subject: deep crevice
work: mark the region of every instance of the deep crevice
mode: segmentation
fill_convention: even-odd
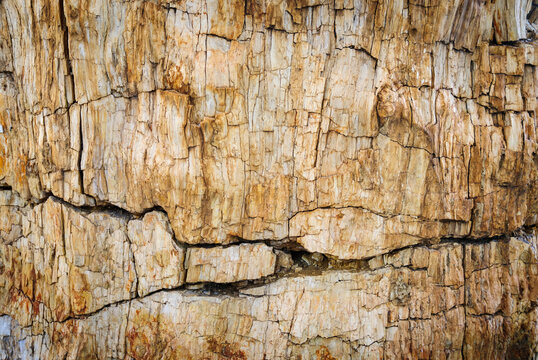
[[[61,28],[63,32],[63,44],[64,56],[66,64],[67,75],[69,83],[72,93],[72,98],[70,99],[66,97],[66,102],[68,106],[75,101],[75,90],[74,79],[70,54],[69,49],[69,34],[65,12],[63,0],[59,0],[59,8],[60,22]]]
[[[144,299],[158,293],[183,291],[185,295],[214,296],[237,297],[257,297],[265,295],[253,295],[244,291],[263,286],[285,278],[289,278],[321,275],[328,271],[350,271],[354,272],[371,271],[377,271],[385,266],[373,268],[368,265],[368,261],[374,258],[390,256],[410,248],[429,247],[425,244],[418,244],[394,250],[388,253],[366,259],[356,260],[344,260],[332,258],[323,254],[297,250],[291,250],[287,252],[293,258],[293,267],[280,270],[271,275],[258,279],[224,283],[201,282],[195,283],[185,283],[176,287],[158,289],[139,297],[138,292],[130,298],[107,304],[89,313],[70,316],[63,320],[57,322],[62,323],[72,320],[85,319],[97,314],[106,309],[115,306],[119,306],[127,303],[130,307],[132,301]],[[463,307],[467,308],[467,288],[465,270],[465,246],[473,244],[483,244],[488,242],[459,241],[459,239],[445,239],[439,246],[446,244],[461,244],[463,249],[462,265],[464,277],[463,281],[464,293]],[[530,234],[522,227],[519,231],[518,239],[525,241],[524,237]],[[465,332],[467,311],[465,311],[464,335],[461,352],[463,358],[465,343]],[[494,237],[491,241],[508,241],[508,236]],[[427,271],[427,268],[410,269],[416,271]],[[475,316],[488,316],[492,314],[481,314]],[[536,307],[536,303],[532,303],[532,307]]]
[[[41,203],[45,202],[50,198],[73,210],[81,212],[89,213],[94,212],[102,212],[111,215],[115,217],[120,217],[130,219],[128,220],[135,218],[136,215],[122,208],[112,204],[108,203],[99,204],[91,206],[92,205],[85,205],[77,206],[62,199],[50,193]]]

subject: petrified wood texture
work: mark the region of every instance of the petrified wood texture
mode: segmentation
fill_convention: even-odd
[[[271,358],[526,358],[538,356],[538,133],[538,41],[538,3],[534,0],[168,0],[0,0],[0,358],[256,359]]]

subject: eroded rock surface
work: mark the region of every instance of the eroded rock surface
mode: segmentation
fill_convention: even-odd
[[[457,1],[297,0],[77,1],[1,0],[0,11],[0,359],[115,358],[276,359],[435,358],[530,358],[538,356],[538,271],[536,227],[538,220],[538,42],[538,5],[535,0]]]
[[[26,319],[21,325],[31,325],[33,316],[42,311],[48,321],[62,321],[69,317],[93,312],[109,304],[134,297],[137,280],[132,253],[126,230],[127,221],[125,217],[101,212],[83,212],[50,197],[47,201],[30,209],[17,207],[16,201],[1,205],[10,207],[20,221],[13,224],[16,228],[21,229],[13,241],[5,241],[1,243],[0,260],[3,270],[0,276],[3,287],[0,297],[0,302],[5,310],[11,307]]]
[[[134,219],[128,222],[128,236],[130,240],[135,263],[135,267],[138,281],[138,285],[137,290],[139,295],[143,296],[151,292],[162,289],[178,287],[183,284],[185,276],[184,264],[185,260],[185,249],[175,243],[168,220],[162,212],[154,211],[147,214],[141,219]]]
[[[273,274],[275,271],[277,257],[271,248],[263,244],[241,244],[241,245],[225,247],[202,248],[192,247],[187,250],[186,260],[187,274],[186,281],[194,283],[199,282],[205,282],[224,283],[237,281],[258,279]]]
[[[385,240],[392,235],[420,240],[431,237],[492,237],[536,223],[536,92],[538,56],[532,34],[524,29],[536,6],[530,1],[504,1],[493,4],[467,2],[420,4],[405,1],[375,2],[320,2],[240,3],[229,0],[164,4],[157,1],[112,2],[89,4],[67,1],[26,7],[18,0],[5,0],[0,11],[3,29],[1,93],[3,147],[0,179],[27,199],[43,199],[50,193],[75,205],[113,204],[135,214],[160,206],[168,215],[177,240],[188,243],[230,243],[237,237],[249,240],[282,240],[290,236],[287,223],[300,213],[304,223],[316,223],[316,208],[359,208],[383,218],[400,217],[402,223],[370,240],[385,244],[365,251],[346,252],[354,240],[320,244],[332,255],[359,258],[406,246],[407,242]]]
[[[99,358],[213,358],[230,357],[254,359],[271,358],[295,358],[302,354],[308,357],[321,352],[337,358],[483,358],[485,353],[497,359],[520,354],[520,359],[532,355],[538,345],[536,332],[538,268],[537,237],[534,233],[528,236],[475,244],[462,244],[454,242],[427,247],[417,246],[371,259],[362,269],[334,269],[315,275],[303,270],[286,275],[271,283],[237,288],[234,294],[196,290],[163,291],[108,307],[82,318],[48,323],[38,332],[33,332],[35,327],[20,327],[15,314],[1,318],[3,331],[18,339],[24,337],[23,346],[10,351],[41,351],[45,358],[68,357],[78,358],[86,354],[94,354]]]

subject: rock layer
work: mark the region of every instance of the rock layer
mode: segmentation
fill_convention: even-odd
[[[277,257],[270,247],[263,244],[240,244],[242,245],[228,247],[200,248],[192,247],[188,249],[186,261],[187,273],[186,281],[191,283],[204,282],[224,283],[237,281],[258,279],[266,276],[271,275],[275,272],[276,261]]]
[[[535,42],[526,40],[525,18],[535,6],[529,1],[503,1],[494,5],[462,1],[424,6],[405,1],[377,2],[241,3],[228,0],[166,4],[150,1],[98,3],[92,6],[68,1],[25,8],[19,0],[5,0],[1,11],[6,45],[2,47],[2,135],[4,139],[0,180],[30,200],[42,200],[50,193],[76,205],[112,204],[135,214],[159,207],[166,211],[178,241],[189,243],[231,243],[236,236],[248,240],[283,240],[290,236],[287,223],[300,213],[304,223],[315,223],[316,208],[359,208],[385,218],[403,219],[388,231],[380,231],[369,240],[386,244],[375,251],[346,253],[351,243],[322,244],[332,255],[359,258],[383,253],[383,249],[405,246],[385,239],[392,236],[413,237],[415,242],[432,237],[494,237],[536,222],[536,72],[537,58]]]
[[[320,354],[337,358],[482,358],[487,355],[496,358],[514,357],[525,358],[531,356],[538,346],[536,327],[538,312],[535,301],[538,295],[538,237],[533,233],[526,236],[475,244],[451,242],[428,247],[418,246],[374,258],[354,269],[333,268],[314,275],[306,267],[267,284],[239,286],[234,291],[184,288],[172,292],[163,291],[112,305],[80,318],[71,318],[60,322],[50,321],[22,323],[23,317],[16,313],[0,318],[5,338],[4,351],[15,357],[33,356],[39,358],[82,358],[92,355],[98,358],[232,358],[245,359],[314,357]],[[34,317],[46,319],[43,305],[39,303]],[[9,347],[10,341],[20,341],[20,347]]]
[[[536,39],[538,4],[532,0],[381,1],[373,0],[186,0],[80,1],[0,0],[0,285],[0,358],[116,358],[249,358],[529,358],[537,355],[538,277],[536,227],[538,220],[538,44]]]

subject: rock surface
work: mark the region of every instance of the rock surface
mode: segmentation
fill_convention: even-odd
[[[483,358],[485,353],[497,359],[512,356],[526,358],[536,351],[538,333],[536,327],[538,311],[535,300],[538,295],[538,237],[534,233],[531,237],[497,240],[483,244],[462,244],[454,242],[428,247],[419,246],[371,259],[363,270],[328,270],[318,275],[309,275],[307,271],[283,277],[271,283],[238,289],[235,294],[213,293],[197,290],[163,291],[110,306],[83,318],[48,323],[36,334],[34,326],[23,327],[15,320],[17,315],[3,316],[0,321],[10,339],[24,339],[21,346],[10,349],[35,355],[40,350],[45,358],[79,358],[93,354],[99,358],[223,358],[252,359],[309,357],[318,354],[344,359],[353,358]]]
[[[137,292],[139,296],[144,296],[152,292],[163,289],[178,287],[184,283],[185,273],[184,265],[185,259],[185,249],[176,244],[171,231],[167,218],[162,212],[155,211],[147,214],[141,219],[134,219],[129,221],[127,234],[130,241],[133,254],[138,282]]]
[[[263,244],[242,244],[237,246],[206,248],[200,248],[192,247],[187,250],[186,266],[187,270],[187,274],[186,281],[191,283],[204,282],[224,283],[237,281],[258,279],[273,274],[275,270],[276,261],[277,257],[270,247]]]
[[[375,0],[176,0],[89,1],[0,0],[0,359],[110,358],[115,359],[184,359],[535,358],[538,354],[538,119],[538,3],[534,0],[379,1]]]

